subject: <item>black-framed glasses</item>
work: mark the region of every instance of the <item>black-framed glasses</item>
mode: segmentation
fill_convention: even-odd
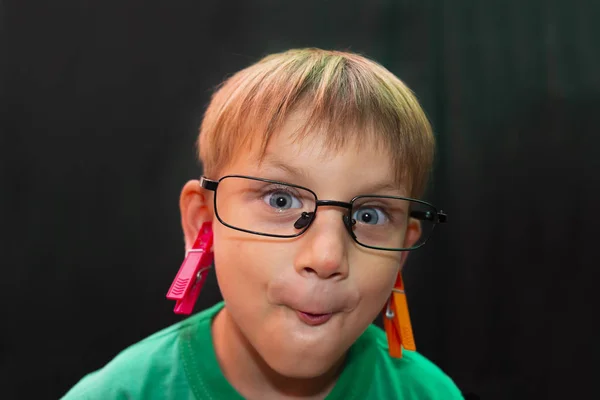
[[[354,197],[350,202],[331,200],[319,200],[313,191],[304,187],[279,181],[240,175],[227,175],[217,181],[201,177],[200,182],[201,187],[214,192],[214,208],[217,218],[223,225],[236,230],[263,236],[289,238],[300,236],[308,229],[315,218],[318,207],[323,206],[341,207],[347,211],[342,216],[342,220],[349,234],[359,245],[369,248],[390,251],[402,251],[413,250],[424,245],[437,224],[446,222],[446,214],[424,201],[403,197],[380,195],[362,195]],[[414,245],[407,248],[402,246],[411,219],[419,221],[421,228],[421,235]]]

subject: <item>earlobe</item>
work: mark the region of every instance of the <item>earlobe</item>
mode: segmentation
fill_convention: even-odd
[[[191,180],[186,183],[181,192],[180,199],[180,208],[182,228],[184,235],[186,252],[191,248],[198,234],[200,228],[204,222],[212,221],[212,213],[207,200],[208,196],[205,189],[201,188],[198,180]]]

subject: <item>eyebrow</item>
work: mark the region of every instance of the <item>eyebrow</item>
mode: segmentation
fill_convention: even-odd
[[[295,176],[299,177],[308,178],[310,175],[307,170],[301,167],[295,167],[281,161],[270,154],[267,154],[263,159],[260,164],[265,163],[270,167],[281,170]]]
[[[405,186],[394,183],[387,181],[383,182],[379,182],[369,185],[364,188],[367,190],[361,190],[366,194],[375,194],[378,192],[396,192],[395,195],[401,196],[403,193],[397,193],[405,191]]]
[[[395,192],[391,195],[404,196],[408,193],[401,193],[406,191],[406,186],[388,180],[366,185],[360,191],[361,195],[376,194],[379,192]],[[310,175],[305,168],[292,166],[278,159],[273,154],[267,154],[261,162],[266,164],[270,167],[277,169],[297,177],[301,177],[309,181]]]

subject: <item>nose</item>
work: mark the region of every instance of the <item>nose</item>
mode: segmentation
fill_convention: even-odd
[[[300,248],[295,259],[295,269],[302,275],[308,276],[315,275],[322,279],[343,279],[347,277],[349,272],[348,255],[348,244],[351,239],[343,222],[343,211],[338,208],[323,207],[316,213],[309,229],[299,238]]]

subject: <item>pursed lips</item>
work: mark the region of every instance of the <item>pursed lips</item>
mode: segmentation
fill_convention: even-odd
[[[296,314],[301,321],[308,325],[313,326],[321,325],[325,323],[331,319],[334,313],[314,313],[296,310]]]

